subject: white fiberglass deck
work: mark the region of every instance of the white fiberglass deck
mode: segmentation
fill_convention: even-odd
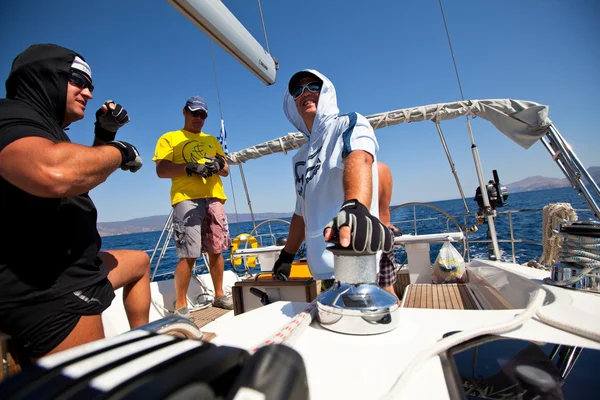
[[[519,310],[457,310],[402,308],[399,312],[400,320],[399,327],[393,331],[379,335],[361,336],[339,334],[324,329],[315,321],[300,335],[292,347],[301,353],[306,366],[312,399],[350,398],[377,399],[385,395],[400,374],[417,354],[435,343],[447,332],[470,329],[512,319]],[[261,344],[265,339],[277,332],[298,313],[306,307],[307,303],[278,302],[232,318],[219,319],[205,326],[204,330],[217,334],[212,343],[240,347],[250,350]],[[422,370],[417,373],[406,388],[413,398],[446,399],[448,395],[439,357],[429,360]],[[503,336],[546,342],[550,340],[555,343],[600,348],[600,344],[544,324],[531,318],[523,326]],[[564,302],[579,308],[600,307],[600,296],[543,286],[555,295],[555,302]],[[548,273],[511,264],[502,264],[502,268],[517,270],[531,279],[540,279]]]

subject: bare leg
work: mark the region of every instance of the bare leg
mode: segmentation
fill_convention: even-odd
[[[223,296],[223,286],[224,264],[224,259],[221,253],[208,253],[209,261],[209,271],[213,282],[215,293],[215,299],[219,297]]]
[[[389,293],[395,296],[399,304],[400,304],[400,300],[398,298],[396,294],[393,286],[386,286],[381,288],[383,289]]]
[[[76,326],[62,342],[48,353],[46,355],[55,353],[74,347],[104,338],[104,332],[101,315],[99,313],[98,315],[82,316]],[[32,359],[33,363],[38,359]]]
[[[141,251],[131,250],[110,250],[112,251],[100,252],[98,256],[111,269],[108,278],[115,290],[119,288],[123,287],[123,301],[129,324],[132,329],[148,323],[149,321],[150,299],[151,301],[149,280],[150,270],[149,266],[150,262],[147,254]]]
[[[176,297],[175,310],[176,310],[182,307],[187,306],[187,292],[191,279],[192,271],[196,258],[182,258],[177,265],[175,271],[175,287]]]

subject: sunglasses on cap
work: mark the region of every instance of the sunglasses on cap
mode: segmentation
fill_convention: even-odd
[[[90,93],[94,91],[94,86],[90,80],[88,78],[78,72],[72,71],[69,77],[69,82],[70,82],[77,87],[83,90],[87,88],[88,90],[89,88]]]
[[[309,83],[304,85],[300,85],[295,88],[291,93],[292,96],[295,101],[299,96],[301,96],[305,89],[309,91],[310,92],[316,93],[320,93],[322,86],[322,84],[318,82],[311,82]]]
[[[193,111],[188,108],[186,108],[187,112],[194,117],[199,117],[202,119],[206,119],[208,115],[204,110],[199,110]]]

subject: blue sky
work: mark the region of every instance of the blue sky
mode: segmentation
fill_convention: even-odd
[[[183,125],[181,110],[188,96],[201,95],[209,102],[210,114],[203,131],[218,136],[220,124],[215,76],[209,38],[174,9],[166,0],[110,0],[87,4],[76,0],[34,1],[3,3],[0,14],[0,75],[5,81],[14,57],[32,43],[57,43],[81,53],[91,65],[96,88],[85,119],[73,125],[68,133],[75,143],[92,144],[94,112],[108,98],[123,104],[132,120],[117,136],[137,146],[144,160],[144,167],[136,174],[117,171],[91,193],[98,209],[100,223],[168,213],[170,181],[157,178],[152,157],[157,139],[166,131],[178,129]],[[213,44],[223,116],[227,127],[229,151],[234,151],[295,131],[282,112],[283,96],[289,77],[299,69],[314,68],[328,76],[336,87],[341,113],[355,111],[366,115],[401,108],[460,100],[459,92],[437,0],[375,0],[368,2],[353,0],[309,0],[297,1],[261,0],[270,50],[280,63],[277,82],[267,87],[220,48]],[[536,101],[550,106],[550,117],[586,166],[600,165],[596,104],[600,87],[600,28],[597,20],[600,8],[595,0],[507,0],[503,1],[445,0],[443,5],[466,99],[509,98]],[[393,204],[456,198],[460,197],[434,125],[426,121],[378,130],[379,159],[389,165],[394,176]],[[497,132],[490,123],[476,120],[473,125],[487,180],[492,178],[492,169],[497,169],[504,184],[535,175],[561,178],[561,173],[540,142],[526,151]],[[279,154],[246,163],[244,169],[254,212],[292,212],[295,200],[290,155]],[[466,195],[473,196],[477,183],[464,118],[441,125]],[[257,1],[225,0],[225,4],[261,44],[265,44]],[[229,178],[224,180],[227,196],[226,211],[234,213],[234,193],[238,212],[249,212],[238,168],[233,167],[233,194]]]

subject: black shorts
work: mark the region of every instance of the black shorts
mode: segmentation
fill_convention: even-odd
[[[38,358],[46,354],[56,347],[68,336],[78,323],[81,316],[86,315],[98,315],[108,308],[115,296],[113,287],[108,279],[105,278],[99,282],[87,287],[64,295],[58,298],[38,303],[29,303],[8,309],[0,310],[0,330],[13,337],[26,356],[33,358]]]

